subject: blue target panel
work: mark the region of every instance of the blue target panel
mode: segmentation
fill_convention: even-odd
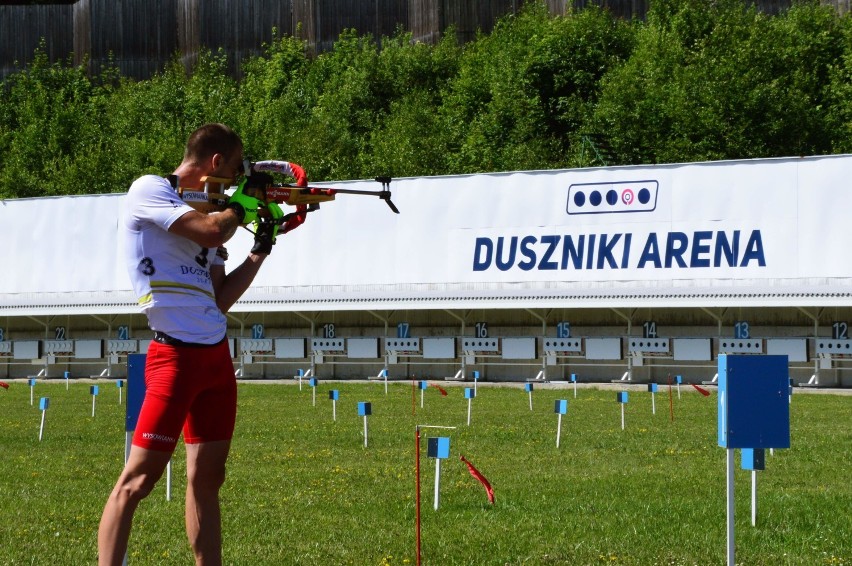
[[[337,390],[330,390],[329,393],[329,399],[332,400],[339,400],[339,391]]]
[[[446,459],[449,457],[450,447],[450,437],[433,437],[427,439],[427,453],[428,457],[433,458]]]
[[[718,446],[725,448],[790,448],[789,389],[788,357],[781,355],[730,355],[724,354],[719,356],[718,367]]]
[[[656,393],[658,390],[658,384],[656,383],[649,383],[648,386],[648,391],[652,393]]]
[[[419,388],[422,390],[426,390],[428,387],[428,382],[424,380],[423,380],[419,382]]]
[[[575,372],[570,375],[570,380],[571,382],[575,382],[577,381]]]
[[[568,402],[567,400],[555,400],[554,412],[558,414],[567,414]]]
[[[94,396],[97,396],[99,393],[99,386],[97,385],[94,385],[90,386],[90,394]]]
[[[471,399],[475,398],[475,390],[472,388],[465,388],[464,394],[464,398],[467,399]]]
[[[310,378],[309,381],[309,385],[312,387],[316,387],[318,383],[318,382],[317,378]]]
[[[137,425],[139,413],[145,396],[146,388],[144,375],[146,360],[146,354],[128,354],[127,396],[125,426],[125,431],[130,432],[134,431]]]
[[[741,468],[745,470],[765,470],[765,449],[748,449],[742,449],[741,454]]]
[[[358,416],[366,416],[371,415],[372,411],[370,402],[358,402]]]
[[[123,380],[117,380],[116,382],[116,386],[119,388],[123,388],[124,386],[124,384]]]
[[[36,380],[31,378],[28,381],[29,386],[31,387],[35,386],[36,382]]]
[[[628,393],[626,392],[618,392],[617,395],[617,402],[620,403],[627,403],[628,401]]]
[[[45,397],[41,397],[39,403],[39,409],[43,411],[47,409],[49,406],[49,398]]]
[[[530,383],[526,383],[525,386],[525,391],[528,392],[532,392],[533,390],[533,385],[535,384]]]

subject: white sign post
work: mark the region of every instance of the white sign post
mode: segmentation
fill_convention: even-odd
[[[366,448],[368,445],[368,416],[372,414],[371,406],[371,402],[358,402],[358,415],[363,416],[364,428],[364,447]]]
[[[556,441],[556,447],[559,448],[560,444],[562,416],[567,413],[568,400],[556,400],[554,410],[558,416],[557,428]]]
[[[472,401],[476,395],[474,388],[465,388],[464,395],[468,401],[467,420],[467,425],[470,426],[471,418],[471,413]]]
[[[628,401],[628,394],[625,390],[624,392],[617,392],[617,401],[620,405],[621,409],[621,429],[625,431],[625,406]]]
[[[45,421],[46,410],[48,409],[49,405],[49,398],[45,397],[40,398],[40,403],[39,407],[41,411],[41,421],[39,433],[39,441],[42,440]]]

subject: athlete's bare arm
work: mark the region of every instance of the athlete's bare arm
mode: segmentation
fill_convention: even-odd
[[[211,274],[217,305],[222,312],[226,313],[231,307],[243,294],[251,284],[258,272],[263,262],[267,256],[263,254],[257,254],[251,253],[239,266],[226,275],[223,266],[212,266]]]
[[[169,228],[169,232],[189,239],[203,247],[216,248],[222,245],[231,238],[240,224],[240,220],[233,209],[228,209],[214,214],[206,214],[196,211],[189,211],[176,220]]]

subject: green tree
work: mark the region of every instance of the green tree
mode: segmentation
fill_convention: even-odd
[[[571,149],[579,139],[579,132],[593,110],[599,95],[599,80],[605,73],[628,57],[632,48],[632,33],[630,24],[613,19],[608,12],[594,7],[556,17],[551,17],[542,3],[528,5],[518,16],[503,18],[491,33],[466,46],[460,64],[459,76],[451,83],[442,111],[453,140],[452,169],[458,172],[560,167],[572,164]]]
[[[655,3],[638,35],[637,48],[627,63],[603,78],[603,91],[591,127],[607,134],[623,163],[687,161],[828,153],[831,135],[825,117],[826,83],[832,63],[841,55],[841,36],[836,16],[829,9],[812,2],[798,4],[780,16],[767,16],[737,0],[721,0],[711,3],[694,0],[667,0]]]

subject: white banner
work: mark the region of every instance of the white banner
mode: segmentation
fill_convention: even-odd
[[[341,194],[310,215],[305,225],[281,238],[248,293],[234,310],[320,310],[374,308],[441,308],[471,306],[514,306],[506,301],[553,297],[551,306],[563,305],[567,298],[585,297],[586,306],[605,306],[600,297],[616,293],[624,306],[654,295],[674,306],[680,295],[692,294],[709,306],[722,299],[748,305],[757,291],[780,289],[791,304],[852,304],[847,296],[852,260],[844,245],[852,210],[846,187],[852,175],[852,156],[825,157],[492,174],[393,180],[390,187],[401,214],[395,215],[379,198]],[[123,195],[6,200],[0,203],[0,220],[5,236],[0,256],[5,273],[0,279],[0,312],[20,312],[29,305],[100,305],[131,312],[136,308],[117,245],[117,222]],[[251,246],[252,236],[242,229],[229,244],[229,270],[242,261]],[[379,190],[382,186],[373,181],[325,184],[348,189]]]

